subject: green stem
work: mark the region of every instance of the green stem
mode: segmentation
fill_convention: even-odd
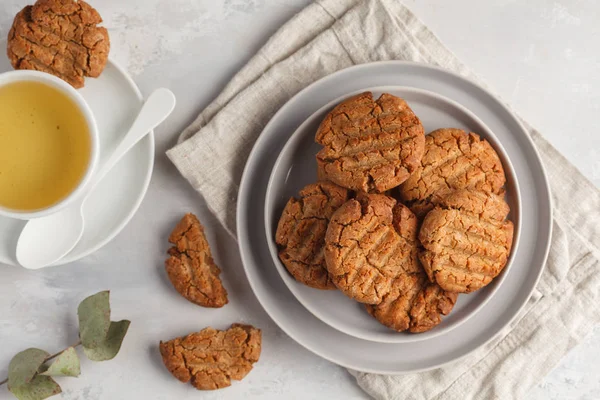
[[[57,353],[46,358],[43,362],[44,363],[45,363],[59,356],[60,355],[69,348],[71,347],[75,348],[81,345],[81,341],[78,341],[78,342],[71,346]],[[6,379],[0,382],[0,387],[8,382],[8,378],[6,378]]]

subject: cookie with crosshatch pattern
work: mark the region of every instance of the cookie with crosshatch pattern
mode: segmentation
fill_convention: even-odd
[[[430,280],[438,284],[444,289],[449,291],[469,293],[486,286],[500,273],[507,263],[510,254],[513,238],[514,227],[512,222],[506,219],[510,209],[503,197],[495,194],[463,189],[454,192],[446,197],[431,211],[427,214],[420,228],[419,239],[423,247],[419,257]]]
[[[394,280],[403,273],[419,273],[421,269],[416,254],[416,244],[414,239],[417,221],[410,211],[391,197],[379,194],[360,194],[356,199],[352,199],[343,204],[333,215],[327,229],[325,240],[325,258],[328,272],[335,285],[347,296],[359,302],[367,304],[379,304],[391,290]],[[402,218],[403,214],[413,218]]]
[[[276,242],[280,250],[278,256],[288,271],[297,281],[314,288],[321,289],[336,289],[327,272],[324,256],[325,234],[330,218],[337,209],[349,199],[350,191],[333,183],[324,181],[305,186],[299,193],[299,199],[291,198],[286,205],[279,221],[276,233]]]
[[[401,200],[410,207],[413,212],[422,218],[438,203],[455,190],[468,189],[490,193],[501,194],[506,180],[504,170],[499,156],[489,143],[474,133],[468,133],[460,129],[446,128],[433,131],[425,137],[425,152],[418,167],[414,172],[398,189]]]
[[[340,103],[327,115],[318,128],[315,140],[324,147],[316,156],[320,178],[325,178],[341,186],[357,191],[383,193],[403,183],[420,164],[425,142],[423,127],[419,119],[404,100],[390,94],[384,93],[375,101],[371,92],[366,92],[350,98]]]

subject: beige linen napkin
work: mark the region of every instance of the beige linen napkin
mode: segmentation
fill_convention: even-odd
[[[321,0],[309,6],[282,27],[234,78],[220,95],[181,136],[179,144],[168,152],[168,156],[194,188],[204,196],[210,208],[231,233],[235,233],[235,205],[243,164],[255,140],[272,115],[291,97],[307,85],[335,71],[355,64],[384,60],[410,60],[438,65],[476,80],[475,76],[406,8],[395,0]],[[589,182],[536,131],[526,124],[543,159],[552,186],[554,213],[552,246],[544,274],[532,297],[519,317],[493,341],[465,358],[443,368],[423,373],[398,376],[385,376],[351,371],[363,389],[376,399],[506,399],[521,398],[549,372],[567,352],[581,341],[600,320],[600,192]]]

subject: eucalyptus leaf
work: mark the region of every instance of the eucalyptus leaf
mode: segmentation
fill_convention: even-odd
[[[41,375],[54,376],[63,376],[76,377],[80,375],[80,361],[76,351],[73,347],[69,347],[60,354],[44,372],[41,372]]]
[[[18,400],[42,400],[60,393],[62,392],[60,387],[51,377],[47,376],[37,375],[27,384],[18,387],[14,387],[9,384],[9,390]]]
[[[85,348],[92,349],[98,347],[106,338],[111,324],[110,319],[110,314],[109,291],[103,291],[84,299],[80,304],[78,308],[79,328],[80,338],[82,343]]]
[[[40,366],[42,366],[45,360],[50,355],[46,351],[34,348],[30,348],[15,355],[9,363],[8,380],[9,385],[14,388],[18,388],[31,382],[36,375]]]
[[[111,322],[111,324],[105,341],[94,348],[88,348],[84,346],[84,352],[89,359],[95,361],[105,361],[114,358],[118,353],[131,321],[126,320],[117,322]]]

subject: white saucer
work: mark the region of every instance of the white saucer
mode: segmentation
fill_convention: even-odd
[[[67,256],[54,265],[60,265],[79,260],[104,246],[120,232],[133,216],[139,207],[148,187],[152,173],[154,161],[154,138],[152,132],[134,147],[93,191],[84,208],[85,231],[80,242]],[[85,87],[79,91],[90,106],[98,123],[100,142],[100,166],[107,156],[115,149],[123,135],[127,132],[143,102],[142,96],[137,86],[124,70],[112,61],[109,61],[101,77],[97,79],[86,79]],[[18,266],[15,253],[17,239],[25,222],[0,216],[0,263]],[[0,62],[0,72],[8,71],[12,69],[7,59],[3,56]]]

